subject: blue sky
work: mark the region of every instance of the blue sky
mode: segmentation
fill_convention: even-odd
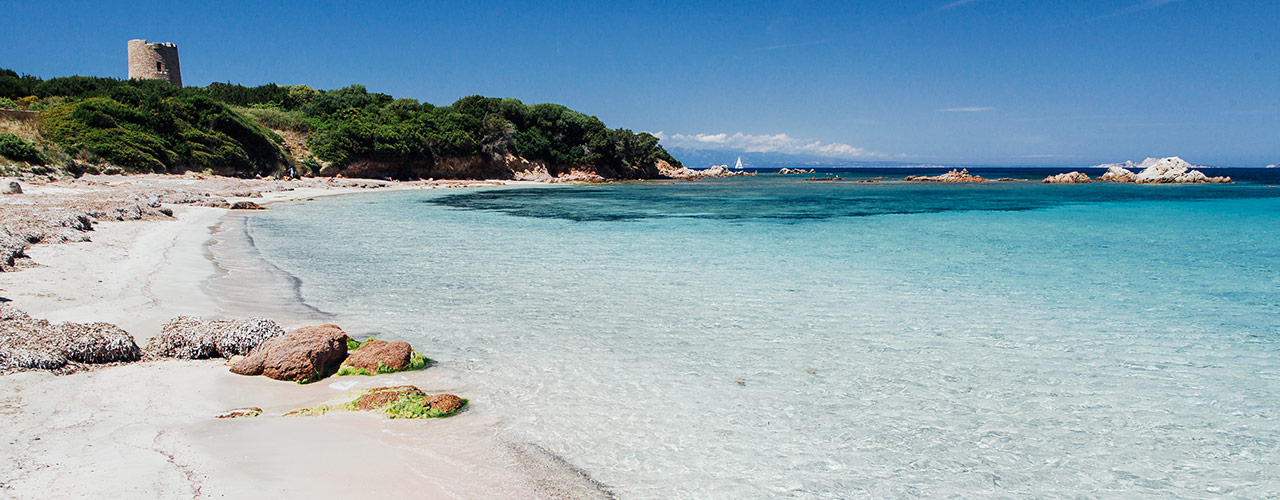
[[[78,74],[125,77],[125,40],[136,38],[179,43],[184,82],[194,86],[212,82],[304,84],[327,89],[360,82],[372,90],[444,105],[470,93],[519,98],[527,103],[557,102],[600,117],[611,126],[662,133],[666,145],[823,154],[855,159],[947,164],[1076,165],[1177,154],[1195,163],[1249,166],[1280,162],[1280,2],[1214,0],[958,0],[875,2],[556,2],[351,2],[43,2],[6,0],[0,7],[0,66],[44,77]]]

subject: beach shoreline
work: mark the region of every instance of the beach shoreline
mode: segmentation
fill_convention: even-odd
[[[559,498],[608,498],[608,491],[535,446],[500,441],[493,433],[498,418],[479,401],[458,418],[422,421],[391,421],[368,414],[332,415],[316,418],[282,418],[284,412],[329,401],[354,388],[412,384],[429,390],[465,393],[464,376],[436,369],[376,376],[332,378],[308,385],[231,374],[222,359],[148,361],[97,368],[69,375],[30,371],[0,376],[1,453],[12,458],[0,466],[0,494],[14,498],[105,498],[268,498],[272,497],[371,498],[410,492],[430,498],[554,497]],[[91,241],[28,247],[29,265],[15,272],[0,273],[0,296],[10,305],[48,321],[111,322],[131,333],[141,347],[171,318],[181,315],[215,318],[269,317],[288,327],[325,322],[326,316],[303,304],[288,276],[257,256],[242,227],[252,212],[183,205],[173,206],[173,220],[103,221],[93,230]],[[259,205],[370,191],[367,187],[301,188],[265,193],[251,199]],[[215,420],[217,413],[247,406],[263,408],[262,418]],[[390,184],[375,191],[433,188],[434,183]]]

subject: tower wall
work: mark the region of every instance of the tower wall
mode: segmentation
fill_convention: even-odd
[[[178,49],[175,43],[149,43],[145,40],[140,39],[128,40],[128,75],[130,79],[160,79],[178,87],[182,87]]]

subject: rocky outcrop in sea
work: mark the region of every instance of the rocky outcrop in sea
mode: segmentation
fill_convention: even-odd
[[[929,182],[952,183],[976,183],[987,182],[986,178],[968,173],[967,169],[958,170],[954,169],[946,173],[935,176],[908,176],[903,180],[913,182]]]
[[[793,169],[784,167],[779,170],[776,174],[783,175],[810,174],[816,173],[816,170],[812,169],[807,170],[802,168]]]
[[[1137,164],[1129,160],[1123,163],[1099,165],[1095,168],[1107,168],[1108,172],[1101,176],[1099,180],[1114,182],[1129,182],[1141,184],[1165,184],[1174,183],[1178,184],[1195,183],[1230,183],[1232,178],[1223,176],[1213,177],[1192,168],[1211,168],[1202,166],[1193,165],[1176,156],[1158,159],[1148,158]],[[1142,170],[1135,174],[1131,171],[1139,168]]]
[[[1087,175],[1082,172],[1074,171],[1071,172],[1059,174],[1047,177],[1041,182],[1046,183],[1088,183],[1092,181]]]

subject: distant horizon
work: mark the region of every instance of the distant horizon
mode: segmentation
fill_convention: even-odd
[[[125,78],[125,43],[131,39],[176,43],[181,54],[183,79],[191,87],[215,82],[301,84],[327,90],[360,83],[372,91],[444,105],[471,94],[517,98],[527,103],[554,102],[600,118],[610,126],[654,133],[669,149],[810,155],[850,161],[967,166],[1081,166],[1176,155],[1193,163],[1232,167],[1262,167],[1280,162],[1280,63],[1280,3],[1219,4],[1202,0],[1088,0],[1061,5],[993,0],[913,0],[886,5],[876,2],[814,2],[801,7],[758,2],[730,10],[709,2],[604,6],[583,2],[548,4],[490,2],[459,5],[399,3],[369,9],[317,4],[299,7],[233,2],[213,6],[111,2],[54,4],[19,1],[0,24],[0,66],[44,78],[81,74]],[[47,37],[48,26],[60,26],[78,36]]]

